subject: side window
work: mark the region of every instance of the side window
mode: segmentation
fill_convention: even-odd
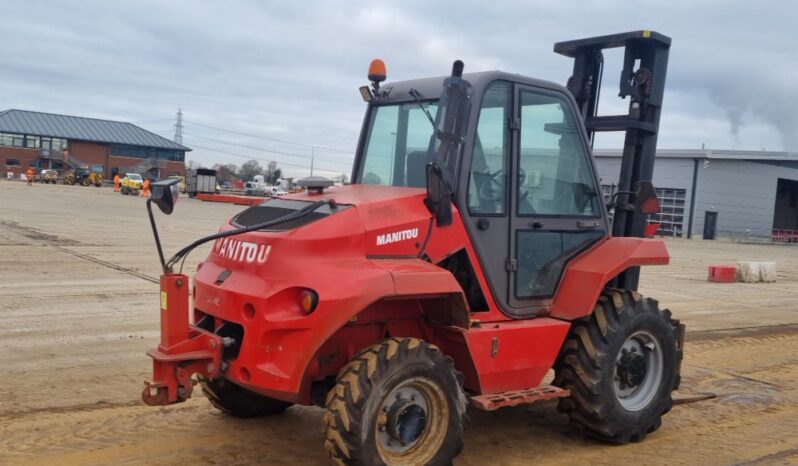
[[[588,156],[581,140],[581,135],[570,106],[561,98],[522,90],[520,97],[520,113],[521,121],[519,162],[518,215],[595,216],[599,214],[598,194],[595,190],[595,184]]]
[[[511,85],[507,82],[497,81],[488,87],[482,101],[471,163],[468,193],[468,206],[471,214],[504,214],[506,210],[506,184],[508,179],[507,162],[510,149],[508,134],[508,127],[510,108]]]

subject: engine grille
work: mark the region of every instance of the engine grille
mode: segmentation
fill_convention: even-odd
[[[232,220],[232,224],[237,227],[246,227],[274,220],[306,207],[310,202],[303,201],[280,199],[270,199],[259,205],[248,208],[236,216]],[[301,217],[266,229],[268,231],[284,231],[297,228],[308,224],[326,217],[332,213],[329,206],[325,205],[315,211]],[[349,207],[339,205],[335,211],[337,212],[345,209]]]

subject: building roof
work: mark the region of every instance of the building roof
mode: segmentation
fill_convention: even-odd
[[[0,132],[56,137],[73,140],[152,147],[166,149],[190,151],[191,149],[139,127],[131,123],[29,111],[14,109],[0,111]]]
[[[771,162],[798,162],[798,152],[764,151],[717,150],[711,149],[656,149],[656,157],[661,158],[713,159],[720,160],[735,160]],[[595,157],[622,157],[622,151],[613,149],[594,149],[593,153]]]

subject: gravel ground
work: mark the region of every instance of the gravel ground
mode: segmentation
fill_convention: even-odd
[[[143,380],[150,376],[150,361],[144,352],[158,343],[158,264],[142,198],[117,195],[109,189],[0,182],[0,358],[5,375],[0,383],[0,464],[235,464],[304,465],[327,464],[322,445],[321,408],[297,407],[274,419],[237,420],[219,414],[200,396],[179,405],[161,408],[145,407],[139,400]],[[465,450],[455,465],[600,464],[798,464],[798,247],[668,239],[673,265],[644,269],[640,292],[657,298],[688,326],[680,405],[665,417],[662,428],[637,445],[609,446],[573,434],[552,401],[489,413],[471,410]],[[181,199],[173,216],[158,218],[166,252],[173,251],[193,238],[211,232],[243,207]],[[778,263],[778,282],[770,284],[707,284],[707,264],[770,259]],[[186,267],[192,274],[195,264],[208,253],[207,247],[193,253]],[[715,398],[700,400],[704,394],[714,394]]]

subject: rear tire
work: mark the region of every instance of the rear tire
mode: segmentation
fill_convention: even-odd
[[[211,381],[202,379],[201,384],[203,392],[213,406],[225,413],[235,417],[246,418],[258,417],[281,414],[293,404],[258,394],[222,378]]]
[[[601,440],[620,444],[640,441],[660,427],[662,416],[673,407],[672,392],[679,387],[682,353],[679,322],[672,319],[669,310],[659,310],[658,302],[631,291],[608,289],[601,296],[592,315],[575,321],[555,364],[555,385],[571,390],[570,397],[561,399],[558,406],[559,411],[568,415],[572,425]]]
[[[461,452],[463,445],[463,426],[465,419],[466,399],[462,389],[462,375],[454,369],[453,361],[435,346],[414,338],[390,338],[363,350],[339,372],[337,383],[328,394],[326,402],[327,411],[323,419],[325,435],[325,446],[333,463],[341,465],[450,465],[453,458]]]

